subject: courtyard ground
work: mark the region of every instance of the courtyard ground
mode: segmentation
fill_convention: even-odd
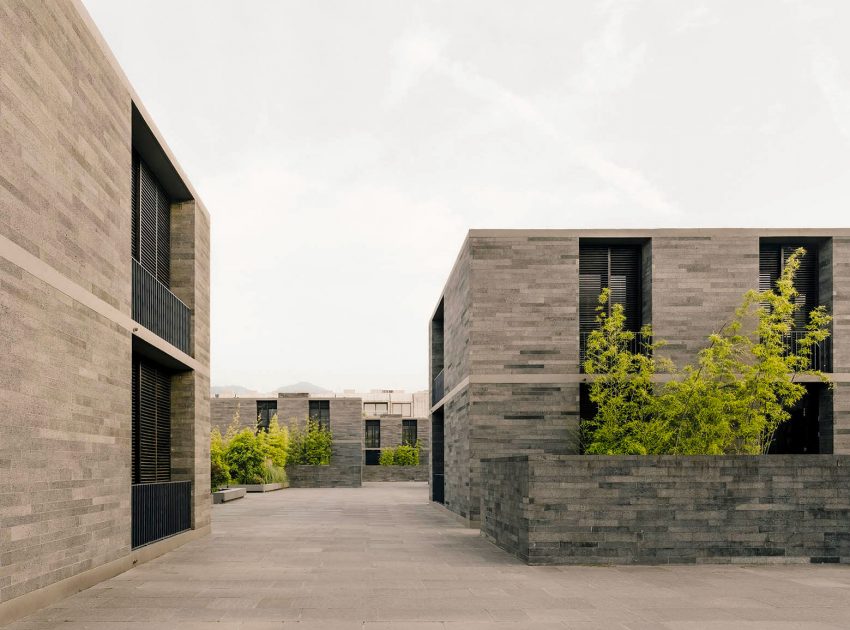
[[[626,567],[529,567],[482,539],[476,530],[463,529],[446,511],[428,503],[425,483],[369,484],[359,489],[288,489],[213,507],[213,534],[67,599],[7,627],[11,630],[112,630],[180,629],[185,630],[357,629],[473,630],[564,629],[792,629],[850,628],[850,565]]]

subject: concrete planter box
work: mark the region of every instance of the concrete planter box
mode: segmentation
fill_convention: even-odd
[[[213,504],[219,504],[242,498],[246,495],[246,489],[241,487],[235,487],[216,491],[212,493],[213,500]]]
[[[289,483],[267,483],[265,484],[235,484],[233,488],[240,488],[250,493],[258,493],[276,491],[288,487]]]
[[[850,562],[850,455],[686,456],[531,456],[482,459],[481,534],[530,564],[608,564]]]
[[[428,465],[412,466],[391,466],[371,465],[363,467],[362,476],[363,481],[370,482],[413,481],[423,481],[427,482],[429,479]]]

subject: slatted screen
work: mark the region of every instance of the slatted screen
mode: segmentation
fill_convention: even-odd
[[[135,260],[139,260],[139,189],[140,167],[140,159],[135,150],[132,155],[131,188],[131,205],[132,209],[131,228],[131,255]]]
[[[818,259],[816,247],[794,244],[779,244],[769,243],[760,245],[759,272],[759,291],[774,290],[786,262],[798,247],[806,248],[806,254],[800,261],[800,265],[795,276],[795,287],[798,291],[797,302],[803,307],[795,313],[794,325],[797,330],[804,330],[811,310],[818,306],[819,281],[818,276]]]
[[[164,190],[148,167],[134,151],[133,160],[131,196],[132,206],[132,255],[148,271],[167,287],[170,281],[170,202]]]
[[[171,474],[171,373],[154,362],[135,355],[133,359],[132,398],[132,448],[133,484],[170,482]]]
[[[580,275],[579,304],[580,332],[589,332],[597,328],[596,315],[599,295],[604,288],[610,288],[610,305],[623,304],[627,330],[636,331],[640,329],[641,323],[641,251],[639,245],[593,245],[580,245]]]

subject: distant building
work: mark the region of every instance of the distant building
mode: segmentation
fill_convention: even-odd
[[[428,399],[428,391],[409,393],[402,390],[386,390],[374,389],[366,393],[359,393],[354,390],[345,390],[341,393],[329,395],[287,394],[225,397],[220,395],[211,398],[211,423],[224,434],[238,410],[241,426],[266,426],[275,414],[282,426],[311,417],[331,428],[337,443],[338,435],[334,409],[341,400],[357,400],[363,437],[359,450],[364,480],[393,480],[399,476],[424,481],[428,479],[428,463],[430,455],[430,429]],[[387,478],[387,470],[377,470],[381,451],[404,444],[414,445],[420,443],[420,465],[416,470],[396,471],[396,477]],[[293,406],[283,400],[298,395],[309,401],[309,406],[293,416]]]

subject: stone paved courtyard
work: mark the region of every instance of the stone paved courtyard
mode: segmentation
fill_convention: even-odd
[[[212,534],[9,626],[9,630],[178,628],[187,630],[354,629],[561,629],[566,628],[633,629],[733,629],[850,628],[850,566],[802,565],[747,567],[528,567],[457,524],[450,515],[428,503],[425,484],[372,484],[359,489],[290,489],[214,507]]]

